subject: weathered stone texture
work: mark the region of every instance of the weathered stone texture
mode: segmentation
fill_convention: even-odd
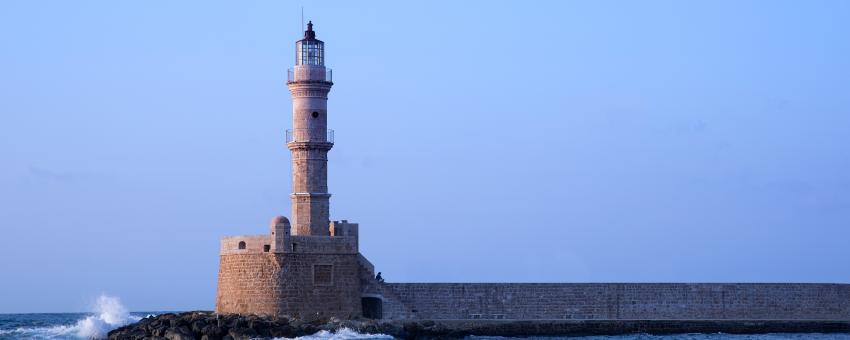
[[[220,267],[216,307],[216,312],[228,313],[275,315],[287,315],[310,319],[311,318],[333,316],[347,318],[360,315],[360,288],[358,254],[318,254],[290,253],[284,254],[264,253],[222,255]],[[321,266],[318,273],[315,266]]]
[[[293,192],[291,196],[293,235],[314,235],[329,236],[329,197],[327,179],[327,154],[334,144],[328,139],[327,118],[327,96],[333,84],[325,79],[327,69],[322,65],[297,65],[295,69],[295,78],[287,84],[293,97],[293,119],[292,140],[289,140],[287,146],[292,155],[292,180]]]
[[[315,236],[292,236],[292,243],[296,245],[294,252],[301,253],[318,253],[353,254],[357,254],[357,241],[356,237],[340,236],[331,237]]]
[[[285,314],[307,318],[333,316],[346,318],[359,316],[361,312],[360,299],[360,283],[358,279],[357,254],[283,254],[285,267],[281,282],[282,295],[280,314]],[[319,282],[314,281],[316,272],[314,266],[332,266],[331,283]]]
[[[565,319],[722,320],[727,319],[750,320],[850,320],[850,284],[755,284],[619,283],[560,284],[556,283],[389,283],[381,286],[381,292],[384,296],[384,317],[396,319]]]
[[[331,224],[332,236],[289,236],[289,226],[284,218],[276,218],[272,224],[274,239],[269,235],[227,237],[222,240],[221,263],[216,309],[220,313],[287,315],[309,318],[335,316],[344,318],[362,315],[361,297],[381,298],[384,319],[537,320],[845,320],[850,320],[850,284],[810,284],[778,283],[765,284],[721,283],[713,284],[655,283],[381,283],[376,281],[374,267],[357,249],[358,225],[344,221]],[[266,251],[268,243],[275,246],[272,251]],[[238,249],[243,241],[246,249]]]
[[[297,235],[308,236],[312,235],[319,236],[329,236],[328,223],[329,225],[329,202],[330,194],[324,193],[292,193],[291,197],[293,217],[293,235]]]
[[[296,149],[291,149],[293,174],[292,183],[292,189],[294,193],[328,193],[327,178],[327,150],[302,148]],[[321,130],[321,136],[324,138],[325,130]]]
[[[245,253],[247,254],[220,255],[220,263],[216,303],[216,311],[223,313],[256,314],[276,315],[280,312],[281,292],[281,278],[283,266],[281,258],[271,253]]]
[[[224,255],[227,254],[236,254],[259,253],[264,252],[264,247],[267,245],[271,246],[271,238],[267,235],[242,235],[240,236],[231,236],[222,238],[220,246],[220,254]],[[239,246],[240,242],[244,242],[245,248],[241,250]]]

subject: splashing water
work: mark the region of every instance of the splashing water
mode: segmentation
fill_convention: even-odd
[[[392,336],[380,334],[362,334],[347,328],[342,328],[333,333],[325,330],[319,332],[312,335],[294,338],[297,340],[349,340],[372,339],[394,339]]]
[[[113,329],[141,319],[140,316],[131,315],[116,297],[101,295],[96,301],[93,307],[93,313],[73,323],[73,319],[68,320],[57,326],[48,319],[61,317],[61,315],[40,315],[46,320],[37,320],[36,325],[41,325],[45,323],[53,323],[53,326],[37,327],[18,326],[13,328],[5,328],[0,326],[0,339],[100,339],[105,338],[108,332]],[[21,324],[18,320],[7,322]],[[29,316],[30,320],[39,316]]]
[[[139,317],[131,317],[126,308],[122,305],[117,297],[113,297],[101,295],[96,302],[95,315],[86,317],[85,319],[78,321],[76,325],[78,337],[88,339],[97,339],[104,338],[109,330],[128,324],[128,323],[138,321]]]

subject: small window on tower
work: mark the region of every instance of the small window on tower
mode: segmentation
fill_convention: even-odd
[[[315,111],[313,112],[312,113],[312,117],[314,118],[318,118],[319,114],[319,113]]]
[[[269,252],[270,250],[270,245],[264,245],[264,252]]]
[[[246,243],[244,241],[240,241],[238,245],[238,249],[246,249]]]
[[[333,279],[332,280],[333,266],[331,265],[313,265],[313,281],[314,285],[332,285]]]

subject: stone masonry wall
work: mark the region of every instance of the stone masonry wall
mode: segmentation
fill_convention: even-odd
[[[291,242],[296,245],[295,252],[300,253],[322,253],[326,254],[330,253],[341,254],[357,254],[357,237],[341,236],[328,237],[324,236],[292,236]],[[292,251],[291,247],[286,251]]]
[[[286,252],[331,254],[329,253],[342,254],[357,254],[357,236],[335,236],[331,237],[323,236],[290,236],[287,241],[284,237],[280,243],[276,245],[279,249],[272,247],[272,238],[268,235],[244,235],[224,237],[221,241],[220,254],[222,255],[256,253],[271,252],[274,248],[278,253]],[[245,249],[239,248],[239,244],[244,242]]]
[[[296,316],[309,319],[316,317],[333,316],[344,318],[355,317],[361,315],[361,308],[358,254],[299,254],[283,254],[285,267],[283,279],[281,283],[281,314]],[[331,266],[330,283],[324,282],[317,282],[317,266]]]
[[[216,301],[216,311],[222,313],[257,314],[277,315],[280,311],[280,281],[282,270],[282,259],[271,253],[245,253],[245,254],[220,255],[220,263]]]
[[[239,236],[231,236],[222,238],[220,244],[220,254],[224,255],[229,254],[236,254],[259,253],[265,252],[265,246],[271,246],[271,238],[267,235],[241,235]],[[239,248],[239,242],[244,242],[246,246],[243,250]]]
[[[309,319],[320,317],[334,316],[344,318],[354,317],[361,315],[359,270],[358,254],[277,253],[245,253],[221,255],[216,304],[216,312],[223,313],[278,315],[289,315]]]
[[[585,284],[553,283],[387,283],[380,286],[385,319],[594,319],[709,320],[738,319],[763,320],[850,320],[850,284],[755,284],[733,283],[728,284],[646,283],[591,283]]]

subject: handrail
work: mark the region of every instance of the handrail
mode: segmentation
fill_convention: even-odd
[[[323,131],[320,129],[286,129],[286,143],[297,142],[313,142],[334,143],[334,130],[328,129]]]
[[[321,69],[311,68],[313,69],[306,68],[302,70],[291,69],[287,69],[287,82],[306,81],[317,81],[332,82],[332,69],[328,68],[324,68],[324,72],[321,72]]]

